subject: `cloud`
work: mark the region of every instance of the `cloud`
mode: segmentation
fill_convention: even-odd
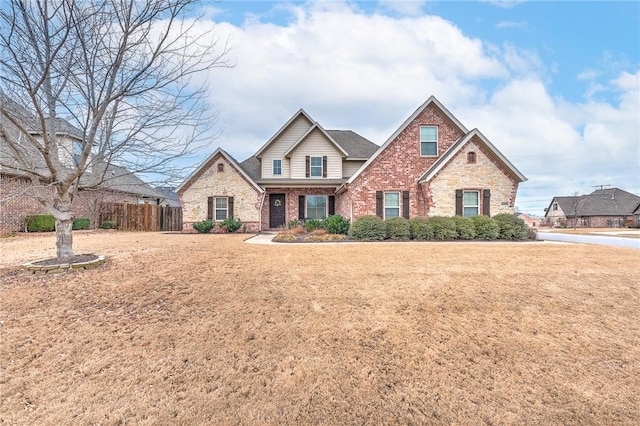
[[[425,3],[427,3],[426,1],[410,0],[380,0],[378,3],[380,7],[384,10],[392,11],[400,15],[415,15],[420,14]]]
[[[540,214],[554,195],[591,192],[591,185],[612,184],[633,192],[640,192],[638,138],[640,73],[621,72],[598,88],[616,102],[594,101],[585,90],[585,101],[572,103],[550,93],[546,80],[550,65],[544,63],[536,50],[524,49],[512,43],[494,45],[468,35],[453,23],[437,16],[390,16],[381,11],[365,13],[352,4],[339,2],[285,4],[290,17],[285,24],[262,23],[257,16],[237,25],[226,22],[198,21],[203,30],[213,28],[223,38],[230,37],[233,45],[232,58],[237,64],[235,68],[214,70],[206,76],[210,89],[210,101],[219,110],[219,121],[224,127],[222,136],[212,141],[202,158],[220,146],[240,160],[247,158],[268,140],[299,108],[303,108],[327,129],[352,129],[380,145],[430,95],[435,95],[469,128],[478,127],[530,180],[521,186],[516,204],[521,208]],[[598,70],[584,70],[578,78],[588,82],[598,76]]]
[[[511,21],[502,21],[496,24],[496,28],[500,29],[511,28],[524,28],[528,25],[526,21],[517,21],[519,22]]]

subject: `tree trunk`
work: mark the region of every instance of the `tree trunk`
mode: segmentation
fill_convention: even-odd
[[[73,259],[74,255],[72,242],[72,231],[73,219],[68,219],[62,220],[56,219],[56,239],[57,259],[60,261],[65,262]]]

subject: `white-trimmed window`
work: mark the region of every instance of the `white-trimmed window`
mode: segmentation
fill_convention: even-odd
[[[82,143],[75,141],[73,143],[73,149],[74,165],[78,165],[79,164],[83,149]]]
[[[400,217],[400,192],[384,192],[384,219]]]
[[[310,176],[313,177],[322,177],[323,175],[323,158],[321,157],[312,157],[314,156],[310,157]]]
[[[325,219],[327,216],[327,196],[321,195],[308,195],[305,197],[306,203],[306,213],[305,217],[311,219]]]
[[[278,176],[282,175],[282,160],[280,159],[274,159],[273,162],[273,175],[277,175]]]
[[[214,203],[215,201],[215,221],[222,221],[228,218],[228,197],[216,197]]]
[[[467,217],[478,216],[480,212],[479,207],[479,191],[463,191],[463,216]]]
[[[420,156],[437,156],[438,152],[438,126],[420,126]]]

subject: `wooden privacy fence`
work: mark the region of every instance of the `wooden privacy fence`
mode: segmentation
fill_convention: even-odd
[[[116,222],[118,229],[128,231],[142,231],[146,232],[167,231],[182,231],[182,211],[181,207],[176,207],[162,206],[151,204],[106,203],[102,206],[99,223],[101,224],[106,221]]]

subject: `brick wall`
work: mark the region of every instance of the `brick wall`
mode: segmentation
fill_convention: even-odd
[[[34,188],[28,179],[0,175],[0,234],[6,234],[24,231],[24,221],[27,216],[38,214],[48,214],[47,210],[34,196]],[[129,194],[99,190],[78,191],[73,202],[73,211],[76,218],[90,218],[92,227],[96,227],[100,212],[101,203],[137,203],[137,196]],[[53,188],[42,188],[38,189],[52,200]]]
[[[262,227],[263,230],[269,229],[269,194],[285,194],[285,226],[291,220],[295,220],[299,218],[299,195],[324,195],[329,196],[335,194],[335,188],[269,188],[266,195],[264,204],[261,215]],[[338,213],[337,208],[337,199],[336,202],[336,213]]]
[[[355,221],[359,216],[376,214],[376,205],[375,194],[376,190],[385,191],[410,191],[410,217],[427,216],[429,212],[428,192],[417,183],[420,176],[464,134],[454,124],[440,109],[431,104],[420,113],[386,148],[367,169],[363,171],[349,187],[351,194],[353,216]],[[421,157],[420,152],[420,129],[422,125],[438,125],[438,157]]]

